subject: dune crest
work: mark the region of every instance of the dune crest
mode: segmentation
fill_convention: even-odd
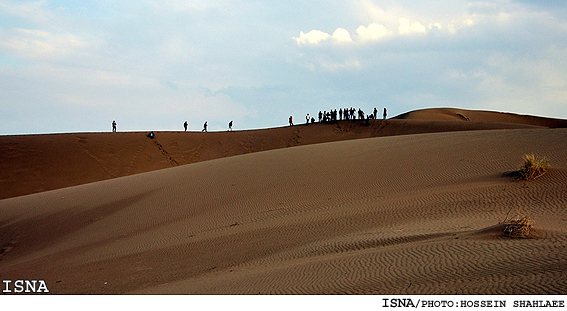
[[[40,135],[0,136],[0,199],[24,195],[68,187],[203,161],[244,154],[290,147],[354,139],[439,132],[504,129],[567,127],[567,120],[562,120],[486,112],[439,108],[416,111],[389,120],[355,121],[341,121],[334,123],[302,125],[261,130],[205,133],[197,132],[155,132],[156,137],[153,141],[146,137],[146,133],[83,133]],[[469,116],[469,122],[464,122],[458,114]]]
[[[453,108],[432,108],[430,109],[424,109],[408,112],[395,117],[395,119],[415,120],[446,121],[465,121],[497,123],[507,123],[529,125],[554,128],[563,128],[567,127],[567,120],[526,115],[522,115],[511,113],[496,112],[492,111],[473,110],[469,110]]]

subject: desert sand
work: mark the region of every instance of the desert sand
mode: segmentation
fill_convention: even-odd
[[[447,108],[415,111],[387,120],[317,124],[249,131],[207,133],[157,132],[155,141],[145,137],[145,133],[83,133],[0,137],[1,192],[0,209],[0,275],[3,280],[44,280],[53,294],[567,294],[567,120]],[[525,153],[547,157],[552,167],[545,175],[531,181],[520,180],[509,173],[517,170]],[[504,235],[504,220],[523,214],[533,218],[536,232],[528,238],[511,238]]]

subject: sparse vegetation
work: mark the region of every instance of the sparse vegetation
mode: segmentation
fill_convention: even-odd
[[[466,115],[459,113],[456,114],[462,119],[466,121],[470,121],[470,120]]]
[[[532,180],[537,178],[543,175],[550,167],[549,161],[545,158],[536,158],[533,154],[529,155],[527,153],[524,157],[524,161],[522,165],[519,170],[519,174],[521,179],[528,180]]]
[[[500,223],[504,225],[504,235],[508,237],[515,238],[529,238],[540,237],[533,226],[534,222],[532,218],[522,213],[522,214],[519,213],[514,217],[510,219],[508,217],[512,211],[512,208],[507,214],[505,219]],[[517,213],[519,211],[516,209]]]
[[[517,217],[509,221],[506,225],[504,230],[504,234],[509,237],[524,238],[532,236],[535,232],[533,225],[533,220],[528,216],[524,216],[522,217]]]

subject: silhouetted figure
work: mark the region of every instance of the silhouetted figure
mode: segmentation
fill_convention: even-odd
[[[207,132],[207,128],[208,124],[207,126],[207,120],[204,124],[204,128],[203,128],[202,132]]]
[[[384,108],[383,113],[383,119],[386,119],[387,115],[387,110],[388,109]]]
[[[315,123],[315,118],[313,117],[312,116],[311,121],[312,124]]]
[[[306,116],[306,124],[309,124],[309,122],[311,118],[309,112]]]
[[[373,119],[376,119],[377,117],[377,110],[378,109],[374,108],[373,113]]]
[[[186,120],[184,123],[184,127],[185,133],[187,131],[188,123]]]
[[[117,125],[115,121],[113,119],[112,126],[112,131],[115,132],[117,131]]]
[[[323,117],[323,113],[320,111],[319,110],[318,119],[319,117],[319,122],[321,122]]]
[[[343,111],[341,107],[339,110],[339,114],[340,120],[343,120]]]
[[[148,138],[153,139],[155,136],[154,132],[152,130],[151,132],[147,134],[147,136]]]
[[[293,118],[291,115],[289,118],[289,125],[292,126],[293,126]]]
[[[233,122],[232,119],[229,123],[229,131],[232,131]]]

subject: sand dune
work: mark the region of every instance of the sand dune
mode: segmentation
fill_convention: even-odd
[[[492,122],[521,124],[547,127],[554,128],[563,128],[567,127],[567,120],[551,118],[547,118],[534,116],[490,111],[472,110],[468,110],[452,108],[432,108],[413,111],[394,117],[398,119],[427,120],[433,120],[437,121],[444,120],[451,121]]]
[[[156,140],[146,138],[146,133],[87,133],[40,135],[0,136],[0,199],[62,188],[171,167],[230,156],[289,147],[345,140],[424,133],[455,131],[546,127],[567,127],[567,121],[563,120],[487,112],[470,111],[454,109],[428,109],[409,113],[393,119],[364,122],[343,121],[332,124],[316,124],[260,130],[210,133],[156,132]],[[459,115],[469,115],[471,121],[465,123]]]
[[[137,173],[145,162],[170,168],[0,200],[0,273],[3,279],[45,279],[51,293],[259,294],[566,294],[567,282],[567,187],[567,129],[551,129],[541,125],[497,123],[502,129],[472,131],[464,125],[487,129],[495,125],[480,121],[435,121],[406,119],[379,121],[368,127],[343,123],[235,133],[208,133],[207,139],[195,133],[158,133],[158,141],[167,154],[158,148],[150,153],[152,141],[143,137],[128,150],[142,149],[130,165],[135,153],[117,156],[124,149],[89,150],[110,175]],[[504,173],[515,170],[526,152],[548,157],[553,169],[534,181],[520,181]],[[533,217],[539,238],[515,239],[504,237],[500,221],[516,212]],[[235,134],[251,138],[243,143],[228,145],[223,137]],[[217,148],[190,149],[198,139]],[[112,133],[84,135],[88,141]],[[341,141],[323,143],[325,134]],[[177,137],[184,134],[196,136],[186,141]],[[277,144],[285,146],[304,145],[293,148],[274,148]],[[385,136],[427,132],[437,132],[418,135]],[[78,140],[78,134],[68,134],[70,140]],[[234,154],[258,151],[266,151],[227,157]],[[307,135],[313,130],[321,136]],[[454,131],[439,131],[444,126]],[[119,161],[111,166],[110,159]]]

